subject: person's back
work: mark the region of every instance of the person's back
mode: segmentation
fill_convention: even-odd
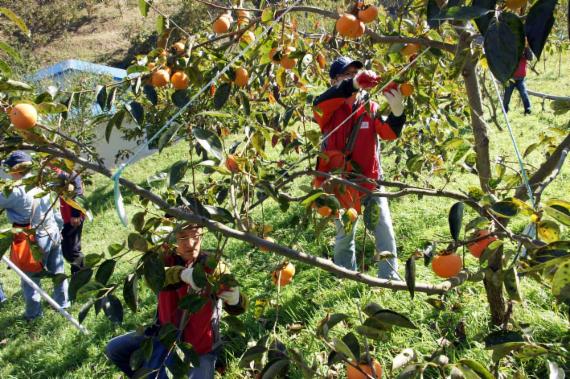
[[[0,208],[6,209],[7,217],[10,223],[24,230],[14,234],[11,250],[16,256],[23,257],[29,254],[29,242],[25,229],[31,228],[35,229],[35,242],[43,254],[40,262],[36,260],[30,264],[22,264],[22,271],[39,286],[41,276],[37,275],[38,271],[44,270],[51,274],[59,274],[64,272],[63,259],[61,248],[61,235],[52,209],[52,204],[49,194],[38,197],[42,190],[38,188],[27,189],[26,185],[20,183],[12,187],[11,192],[7,195],[0,192]],[[32,166],[32,159],[27,153],[20,151],[15,151],[2,163],[9,168],[9,175],[16,181],[26,179]],[[41,316],[40,294],[26,282],[22,280],[21,284],[26,306],[24,317],[29,320]],[[54,284],[54,298],[63,309],[69,306],[67,295],[67,279]]]

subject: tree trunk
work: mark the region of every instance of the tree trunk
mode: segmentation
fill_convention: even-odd
[[[501,326],[506,322],[507,312],[505,299],[503,293],[502,267],[503,253],[503,248],[502,246],[492,253],[488,260],[488,267],[485,272],[484,285],[486,290],[487,298],[490,308],[492,325]]]
[[[491,173],[489,153],[489,141],[487,133],[487,125],[483,117],[483,111],[481,94],[477,76],[475,71],[476,61],[474,57],[469,56],[463,69],[462,75],[463,75],[471,112],[471,124],[475,140],[475,144],[474,148],[477,156],[476,162],[476,166],[479,176],[481,188],[486,192],[490,192],[490,188],[488,183],[491,177]]]

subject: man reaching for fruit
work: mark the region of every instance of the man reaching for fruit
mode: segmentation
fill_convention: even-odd
[[[344,158],[332,160],[319,159],[318,170],[329,172],[335,170],[345,173],[352,172],[351,181],[371,190],[382,189],[374,182],[382,177],[381,160],[379,138],[383,140],[393,140],[399,137],[405,121],[403,98],[399,89],[393,86],[386,89],[384,95],[389,105],[391,112],[386,119],[379,115],[379,105],[371,100],[368,110],[365,105],[368,94],[361,90],[369,89],[379,84],[381,78],[369,70],[362,70],[364,63],[345,57],[339,57],[332,63],[329,73],[332,86],[314,101],[314,116],[325,137],[322,147],[324,156],[338,156],[339,150]],[[397,279],[397,251],[390,212],[386,197],[367,197],[363,199],[364,206],[372,206],[373,202],[377,204],[380,212],[374,232],[376,250],[380,252],[389,251],[394,257],[380,261],[378,268],[378,277],[386,279]],[[352,223],[350,230],[346,230],[338,218],[335,222],[337,232],[334,250],[334,263],[356,271],[355,242],[356,222]],[[341,188],[337,187],[333,189],[342,207],[360,209],[360,193],[349,187]],[[317,178],[316,185],[326,185],[321,178]]]

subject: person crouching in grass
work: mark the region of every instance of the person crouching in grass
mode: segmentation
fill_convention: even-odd
[[[166,269],[165,285],[158,295],[157,317],[154,327],[149,328],[142,334],[133,332],[111,339],[106,348],[106,355],[115,365],[129,377],[133,376],[138,368],[131,366],[133,353],[142,347],[144,343],[152,343],[152,355],[149,360],[143,362],[140,369],[152,371],[151,377],[167,378],[166,367],[172,366],[174,352],[157,338],[158,330],[170,323],[176,329],[176,340],[190,344],[197,355],[193,366],[188,373],[188,378],[197,379],[207,379],[214,378],[215,366],[218,351],[221,344],[219,328],[222,308],[232,315],[239,315],[246,310],[247,300],[237,286],[229,287],[222,284],[216,292],[209,284],[196,283],[194,272],[200,265],[206,274],[216,278],[229,273],[224,264],[219,261],[215,270],[208,269],[211,255],[201,251],[203,228],[197,225],[189,225],[176,233],[177,246],[174,253],[168,248],[163,257]],[[179,307],[189,295],[200,304],[196,312],[188,312]]]

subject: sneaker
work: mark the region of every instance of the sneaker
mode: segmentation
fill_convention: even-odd
[[[527,109],[524,111],[524,115],[530,115],[531,114],[531,110],[529,109]]]

